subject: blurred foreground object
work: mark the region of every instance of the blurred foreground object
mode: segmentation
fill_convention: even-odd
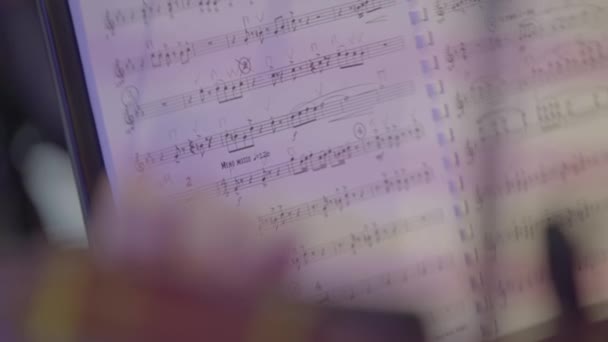
[[[62,244],[82,246],[86,243],[85,234],[69,158],[62,149],[65,148],[63,122],[60,112],[60,105],[53,79],[51,65],[35,0],[0,0],[0,232],[0,247],[12,247],[17,242],[49,237],[50,241]]]
[[[87,238],[74,177],[69,157],[66,152],[51,144],[45,143],[33,145],[25,156],[20,171],[22,176],[25,189],[35,206],[40,217],[46,234],[50,242],[63,246],[75,246],[82,247],[87,245]]]
[[[242,293],[215,286],[211,278],[206,286],[194,288],[163,273],[151,273],[138,268],[124,267],[123,271],[102,269],[84,252],[68,251],[57,253],[44,253],[27,264],[21,262],[1,268],[2,294],[7,299],[0,312],[4,326],[0,325],[0,334],[4,341],[134,341],[319,341],[423,341],[422,325],[414,317],[403,314],[377,313],[306,306],[279,299],[270,293]]]
[[[143,188],[135,187],[122,198],[121,212],[116,211],[106,183],[100,186],[93,219],[91,223],[93,247],[90,251],[35,248],[17,258],[0,259],[0,336],[3,341],[27,342],[58,341],[289,341],[423,341],[423,327],[417,319],[407,314],[379,313],[319,307],[297,303],[283,298],[280,286],[286,263],[287,245],[283,242],[258,246],[240,232],[246,229],[247,220],[211,202],[201,200],[197,216],[185,215],[178,208],[156,200]]]
[[[568,239],[563,230],[562,226],[556,223],[551,223],[547,229],[546,238],[548,260],[552,283],[562,311],[558,321],[558,328],[557,335],[547,341],[552,341],[556,342],[563,341],[605,341],[608,336],[608,322],[601,322],[591,323],[579,299],[580,292],[576,280],[576,269],[578,252],[572,242]]]

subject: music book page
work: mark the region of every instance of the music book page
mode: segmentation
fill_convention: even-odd
[[[113,190],[118,193],[136,179],[149,180],[163,197],[187,206],[189,199],[202,195],[247,213],[255,219],[250,236],[261,241],[287,237],[296,241],[285,286],[290,296],[321,304],[417,311],[426,320],[432,341],[467,341],[499,338],[553,319],[558,311],[545,264],[544,230],[551,219],[567,223],[568,233],[585,249],[578,270],[588,306],[608,300],[606,233],[600,229],[608,198],[608,192],[602,184],[608,163],[605,111],[608,105],[606,25],[608,10],[602,1],[376,0],[175,0],[117,1],[74,0],[70,2],[106,166]]]

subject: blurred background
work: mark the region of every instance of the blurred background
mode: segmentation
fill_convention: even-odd
[[[0,0],[0,248],[5,249],[18,243],[34,239],[43,239],[60,244],[81,245],[85,242],[84,226],[62,126],[59,105],[56,95],[42,28],[34,0]],[[46,232],[40,229],[45,226]]]

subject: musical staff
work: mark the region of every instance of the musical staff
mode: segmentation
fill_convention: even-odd
[[[162,149],[141,155],[136,155],[136,169],[140,171],[169,163],[178,163],[186,159],[197,156],[202,156],[211,151],[224,148],[229,152],[234,152],[244,146],[251,146],[257,139],[325,120],[351,116],[366,111],[372,111],[374,106],[399,99],[414,92],[414,86],[412,82],[407,82],[387,86],[371,88],[367,86],[358,86],[336,91],[310,101],[298,107],[288,113],[224,132],[203,137],[199,136],[193,139]]]
[[[597,40],[585,41],[581,40],[573,43],[565,43],[545,51],[526,61],[518,60],[507,67],[516,70],[520,70],[519,75],[508,79],[500,75],[486,76],[478,78],[469,85],[466,90],[456,92],[453,101],[455,107],[463,116],[465,112],[473,111],[476,107],[488,104],[496,104],[510,96],[522,93],[532,89],[537,89],[543,86],[560,82],[592,72],[603,71],[608,63],[608,54],[606,50],[605,42]]]
[[[409,265],[399,269],[378,274],[361,280],[354,284],[333,288],[326,290],[319,286],[314,301],[320,304],[335,304],[348,302],[356,300],[361,297],[369,296],[388,289],[410,283],[424,278],[433,276],[453,269],[456,264],[451,254],[426,259]]]
[[[475,309],[478,314],[484,314],[489,311],[500,310],[506,310],[509,306],[509,299],[529,293],[531,291],[537,291],[552,284],[547,269],[541,268],[510,276],[502,276],[494,281],[492,285],[488,284],[486,279],[481,276],[473,276],[469,278],[471,290],[478,295],[484,295],[483,299],[479,299],[475,301]]]
[[[439,23],[441,23],[445,21],[448,15],[458,12],[465,13],[470,10],[484,5],[490,0],[435,0],[433,9]]]
[[[299,158],[293,157],[288,161],[229,178],[178,194],[177,197],[191,197],[197,194],[204,194],[220,196],[228,196],[239,193],[247,189],[260,186],[266,186],[270,183],[289,177],[297,176],[311,172],[316,172],[330,168],[335,168],[345,165],[348,160],[360,157],[392,148],[399,148],[403,143],[420,140],[424,135],[424,129],[416,123],[412,126],[402,129],[394,129],[384,134],[380,134],[370,137],[330,148],[314,153],[305,154]]]
[[[536,100],[535,115],[518,109],[503,110],[492,112],[478,120],[481,141],[498,136],[509,135],[523,132],[528,135],[550,132],[569,127],[605,116],[605,110],[608,106],[608,87],[601,86],[588,88],[578,89],[549,96]],[[512,117],[508,118],[509,113]]]
[[[443,223],[445,218],[444,210],[440,209],[434,209],[422,215],[410,217],[379,225],[375,222],[368,225],[362,231],[344,236],[335,240],[310,247],[304,247],[298,248],[292,256],[290,260],[291,265],[299,271],[306,266],[324,260],[343,255],[348,254],[356,255],[361,249],[372,248],[383,243],[400,237],[407,233],[420,230],[425,228]]]
[[[566,79],[570,77],[575,76],[582,72],[589,72],[600,69],[603,69],[608,61],[608,55],[606,52],[606,41],[597,39],[590,39],[586,40],[579,40],[572,42],[565,42],[539,54],[529,63],[525,64],[525,70],[529,72],[532,79],[528,80],[524,78],[520,82],[522,86],[527,86],[529,83],[534,85],[539,82],[545,82],[558,79]]]
[[[579,127],[577,125],[593,122],[598,119],[605,118],[608,105],[608,88],[604,86],[597,86],[566,90],[536,100],[535,107],[522,109],[514,107],[500,107],[482,115],[476,122],[478,133],[478,139],[466,139],[465,147],[467,164],[471,165],[478,159],[478,155],[483,151],[482,146],[487,149],[493,144],[503,142],[507,138],[520,144],[527,138],[532,138],[562,130]]]
[[[581,153],[574,155],[568,159],[556,162],[548,166],[544,165],[538,166],[535,170],[521,171],[516,172],[509,176],[505,177],[504,181],[490,185],[475,185],[476,200],[480,208],[487,200],[517,194],[526,193],[536,188],[540,188],[554,182],[565,182],[589,171],[604,167],[608,164],[608,152],[597,152],[595,153]]]
[[[481,232],[477,233],[473,228],[460,230],[460,237],[463,242],[475,241],[478,235],[487,242],[485,245],[495,247],[509,243],[517,243],[525,241],[534,241],[545,238],[545,233],[548,226],[554,222],[558,223],[565,229],[571,230],[575,232],[584,227],[584,223],[604,213],[608,207],[608,197],[596,200],[581,200],[577,201],[565,208],[548,211],[544,216],[540,217],[527,215],[513,221],[512,225],[498,229],[492,232]]]
[[[490,293],[490,296],[484,300],[477,300],[475,303],[476,310],[479,314],[483,314],[489,310],[495,309],[506,310],[509,306],[509,299],[524,295],[532,291],[539,292],[545,292],[552,284],[551,278],[549,274],[549,270],[543,267],[539,267],[528,271],[513,275],[503,275],[494,281],[492,285],[488,284],[487,280],[480,276],[474,276],[469,279],[471,289],[476,293],[480,294],[485,293]],[[591,272],[597,268],[605,265],[608,258],[608,251],[604,250],[594,250],[578,257],[575,267],[577,273]]]
[[[429,309],[420,312],[419,317],[425,321],[430,323],[429,329],[431,333],[438,328],[442,328],[441,325],[451,318],[458,317],[458,315],[466,310],[471,304],[461,297],[460,299],[437,306],[434,306]],[[445,332],[436,332],[430,335],[432,341],[439,340],[439,336],[435,334],[440,333],[445,337]]]
[[[396,5],[397,0],[357,0],[299,15],[292,14],[284,16],[278,16],[271,22],[221,35],[183,43],[155,50],[142,56],[115,61],[114,68],[116,77],[121,80],[131,74],[159,68],[191,63],[192,59],[237,47],[257,43],[262,44],[267,40],[295,32],[351,18],[361,19],[370,14]]]
[[[152,21],[164,17],[173,18],[175,14],[182,13],[191,10],[196,10],[203,14],[218,14],[222,10],[233,7],[233,0],[158,0],[154,1],[143,1],[141,6],[125,9],[106,10],[104,16],[104,27],[109,33],[113,35],[117,29],[138,23],[148,24]]]
[[[606,15],[606,7],[595,4],[582,3],[562,4],[558,4],[557,6],[538,10],[525,11],[527,19],[519,22],[517,31],[519,41],[524,42],[565,32],[581,28],[595,28],[600,27],[605,23]]]
[[[515,278],[498,279],[497,288],[498,296],[503,297],[506,303],[507,298],[518,294],[522,294],[532,289],[537,288],[540,286],[546,286],[550,285],[550,281],[547,272],[543,270],[532,271],[522,276]]]
[[[503,53],[508,53],[507,48],[516,51],[525,50],[529,43],[579,29],[601,27],[608,14],[605,7],[589,4],[574,4],[554,7],[540,11],[524,11],[511,15],[505,15],[501,23],[517,21],[514,29],[503,30],[497,35],[493,35],[469,41],[463,41],[445,44],[443,55],[447,70],[454,71],[460,64],[469,65],[472,58],[487,58],[487,54],[499,50]]]
[[[496,280],[492,286],[481,276],[474,276],[469,278],[470,286],[474,293],[482,293],[489,288],[492,296],[492,300],[485,303],[477,302],[476,307],[478,313],[482,313],[487,310],[489,305],[493,305],[497,309],[506,309],[510,298],[523,295],[532,291],[538,291],[545,287],[551,286],[552,282],[547,269],[541,267],[518,274],[503,276]],[[580,273],[592,271],[599,266],[604,266],[608,258],[608,251],[602,249],[586,252],[579,257],[575,265],[576,272]]]
[[[273,87],[286,82],[291,82],[312,75],[335,69],[346,69],[363,65],[368,60],[401,51],[406,47],[403,37],[396,37],[376,42],[318,57],[294,64],[273,69],[269,71],[224,82],[219,82],[213,86],[203,87],[173,96],[139,105],[125,106],[125,122],[132,124],[143,119],[149,119],[168,114],[173,113],[214,101],[221,104],[241,99],[249,92],[269,87]]]
[[[608,108],[608,87],[604,86],[588,87],[574,89],[561,92],[538,100],[536,107],[537,120],[543,131],[549,131],[568,126],[572,124],[588,121],[605,115],[605,109]]]
[[[341,211],[353,205],[390,194],[410,191],[413,188],[422,185],[427,185],[434,180],[434,174],[431,168],[423,164],[419,169],[412,171],[408,171],[404,169],[394,171],[392,176],[385,175],[382,180],[377,181],[352,188],[345,187],[337,189],[335,194],[324,196],[318,199],[305,203],[286,208],[280,206],[272,209],[270,214],[258,217],[260,231],[269,230],[276,230],[285,225],[319,216],[326,216],[336,211]]]
[[[576,266],[576,270],[579,272],[585,272],[592,271],[596,268],[601,267],[605,267],[608,260],[608,250],[604,249],[596,249],[589,251],[585,251],[583,256],[577,261]]]
[[[547,227],[553,222],[559,222],[564,229],[568,229],[575,231],[581,228],[581,224],[602,213],[608,208],[608,198],[595,201],[583,201],[579,204],[562,210],[557,211],[553,214],[535,220],[530,217],[523,218],[510,229],[506,230],[497,230],[493,236],[486,237],[491,240],[493,244],[503,244],[509,242],[532,241],[544,238]]]

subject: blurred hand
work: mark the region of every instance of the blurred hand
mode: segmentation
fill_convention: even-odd
[[[117,211],[107,184],[103,181],[97,196],[91,224],[91,251],[58,252],[37,247],[32,254],[5,262],[0,269],[0,295],[6,305],[0,310],[0,322],[26,322],[20,326],[0,323],[0,333],[12,332],[12,341],[46,341],[50,330],[63,341],[77,340],[148,341],[189,340],[240,341],[282,341],[287,340],[314,341],[397,341],[408,335],[412,341],[423,341],[421,322],[407,315],[374,314],[307,307],[278,301],[279,285],[286,269],[290,246],[288,241],[260,242],[250,222],[241,214],[220,206],[217,202],[195,199],[189,205],[197,210],[185,210],[182,205],[160,201],[144,188],[135,188],[118,199],[121,210]],[[548,341],[604,341],[608,335],[608,324],[589,322],[580,305],[575,277],[576,250],[557,225],[547,229],[547,255],[555,290],[562,307],[558,333]],[[67,319],[49,322],[49,317],[65,315],[64,306],[73,304],[74,290],[83,289],[86,293],[76,304],[85,307]],[[317,322],[316,336],[301,337],[311,320]],[[57,298],[48,304],[48,298]]]
[[[328,341],[423,341],[422,328],[418,320],[408,315],[359,312],[326,308],[322,309],[288,302],[280,297],[279,285],[286,269],[290,245],[285,241],[260,242],[246,218],[214,202],[196,199],[190,205],[197,210],[184,210],[182,205],[157,200],[145,187],[133,189],[117,199],[121,209],[117,211],[107,183],[103,182],[97,195],[90,230],[92,245],[90,251],[52,251],[47,248],[37,248],[28,256],[15,259],[0,267],[1,287],[0,297],[12,299],[0,311],[0,319],[5,315],[10,323],[4,328],[0,323],[0,336],[10,336],[9,341],[163,341]]]
[[[183,202],[178,205],[172,202],[158,200],[159,196],[149,193],[146,187],[134,188],[119,199],[121,211],[115,210],[115,202],[106,182],[102,182],[99,188],[91,224],[92,236],[92,249],[99,262],[111,269],[128,265],[148,271],[162,271],[165,277],[197,286],[213,283],[224,288],[255,293],[273,288],[277,285],[286,269],[291,246],[288,241],[263,241],[255,234],[252,223],[241,213],[220,205],[218,201],[201,198],[191,199],[184,209]]]

